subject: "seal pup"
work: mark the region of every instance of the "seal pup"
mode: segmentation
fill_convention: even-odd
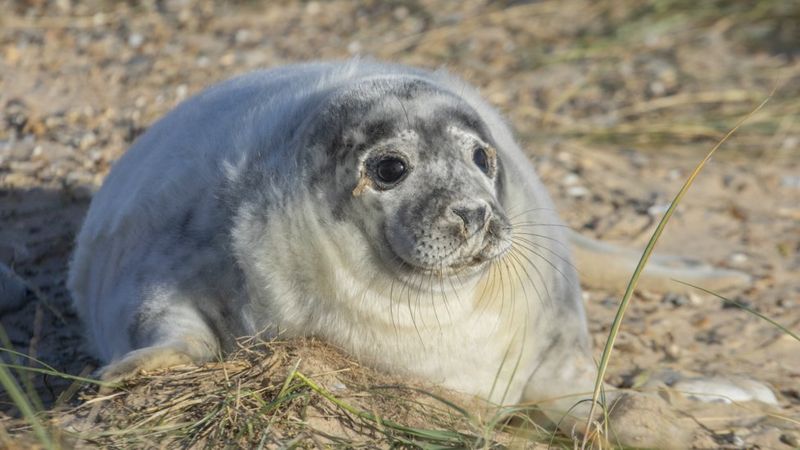
[[[531,402],[548,405],[544,411],[557,420],[592,389],[596,374],[577,275],[567,246],[568,236],[542,183],[499,114],[468,85],[445,73],[366,61],[310,63],[251,73],[223,82],[184,102],[143,134],[114,167],[93,200],[78,238],[68,282],[78,312],[109,380],[142,370],[210,359],[234,347],[236,337],[252,335],[291,337],[316,336],[342,348],[364,363],[392,373],[407,374],[500,404]]]

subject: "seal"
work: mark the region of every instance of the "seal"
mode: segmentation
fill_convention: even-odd
[[[530,402],[550,405],[544,409],[557,420],[592,389],[596,374],[577,273],[568,246],[569,236],[535,170],[499,114],[467,84],[445,73],[366,61],[310,63],[251,73],[220,83],[182,104],[153,126],[120,159],[93,200],[78,239],[68,282],[75,304],[99,359],[107,363],[102,376],[112,380],[141,370],[212,359],[232,349],[240,336],[320,337],[379,370],[413,376],[499,404]]]

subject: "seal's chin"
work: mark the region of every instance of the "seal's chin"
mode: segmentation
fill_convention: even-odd
[[[454,257],[454,255],[445,255],[438,264],[430,263],[425,264],[405,258],[395,252],[393,260],[402,266],[402,271],[409,275],[434,275],[439,277],[456,276],[462,281],[466,278],[479,275],[493,262],[502,259],[510,249],[512,243],[504,241],[488,243],[482,248],[472,254]]]

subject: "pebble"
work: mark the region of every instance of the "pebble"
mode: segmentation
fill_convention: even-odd
[[[362,50],[362,46],[360,42],[358,41],[353,41],[348,44],[347,49],[348,53],[352,55],[360,53]]]
[[[582,198],[588,196],[590,193],[588,189],[582,186],[571,186],[567,188],[566,193],[568,196],[576,198]]]
[[[144,38],[141,34],[137,33],[134,33],[129,36],[128,41],[128,45],[133,48],[135,49],[140,47],[143,43],[144,42]]]
[[[95,145],[97,141],[96,135],[92,132],[86,132],[80,139],[77,147],[81,150],[87,150],[91,147]]]
[[[753,309],[753,304],[751,300],[738,296],[732,299],[735,303],[727,301],[722,303],[722,309],[741,309],[742,306],[749,309]]]
[[[729,258],[729,262],[734,265],[741,265],[746,263],[749,259],[747,255],[743,253],[739,252],[732,254]]]
[[[681,348],[676,344],[673,343],[668,345],[664,348],[665,354],[670,358],[674,360],[679,359],[683,352]]]
[[[652,217],[659,217],[663,216],[670,207],[670,203],[664,203],[662,204],[655,204],[647,208],[647,214]]]
[[[784,175],[781,179],[781,186],[783,187],[795,189],[800,189],[800,175]]]
[[[322,8],[319,2],[315,1],[310,1],[312,2],[307,3],[305,9],[305,13],[309,15],[315,15],[321,12]]]
[[[599,303],[605,307],[611,309],[616,309],[619,305],[619,299],[618,299],[614,297],[606,297]]]
[[[787,433],[783,433],[780,437],[780,441],[787,445],[792,447],[795,448],[800,448],[800,440],[793,434]]]
[[[580,177],[577,174],[573,173],[567,173],[562,180],[562,184],[565,186],[572,186],[579,185],[581,181]]]
[[[694,292],[690,292],[688,295],[688,299],[691,304],[695,306],[702,304],[703,300],[701,296],[698,293]]]
[[[246,43],[250,40],[251,34],[249,30],[245,29],[240,29],[235,33],[234,40],[237,44],[242,44]]]
[[[745,441],[740,437],[735,434],[732,430],[731,432],[724,434],[717,434],[717,437],[720,444],[726,444],[731,445],[737,447],[741,447],[745,446]]]
[[[682,172],[680,170],[676,169],[672,169],[668,171],[667,176],[668,180],[672,181],[676,181],[682,179],[684,176]]]
[[[36,184],[36,179],[20,173],[10,173],[5,175],[0,178],[4,184],[6,184],[10,187],[22,188],[23,187],[29,187]]]
[[[236,60],[236,57],[234,53],[226,53],[221,57],[219,61],[222,66],[230,66],[234,64]]]
[[[573,162],[573,157],[570,153],[562,151],[559,151],[556,155],[556,160],[562,163],[569,164]]]
[[[339,380],[335,380],[328,385],[328,389],[332,392],[338,392],[347,390],[347,386]]]
[[[666,303],[670,304],[675,307],[679,307],[684,306],[691,303],[688,295],[670,292],[669,292],[662,297],[662,303]]]
[[[184,84],[180,84],[176,89],[176,99],[181,100],[185,98],[188,92],[188,86]]]

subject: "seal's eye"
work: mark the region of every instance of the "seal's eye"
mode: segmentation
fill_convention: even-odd
[[[490,173],[489,172],[489,158],[486,151],[483,147],[479,147],[474,150],[473,155],[473,160],[480,170],[486,174]]]
[[[404,161],[396,157],[388,156],[378,161],[376,165],[376,173],[378,180],[384,183],[394,183],[400,180],[406,172],[406,165]]]

